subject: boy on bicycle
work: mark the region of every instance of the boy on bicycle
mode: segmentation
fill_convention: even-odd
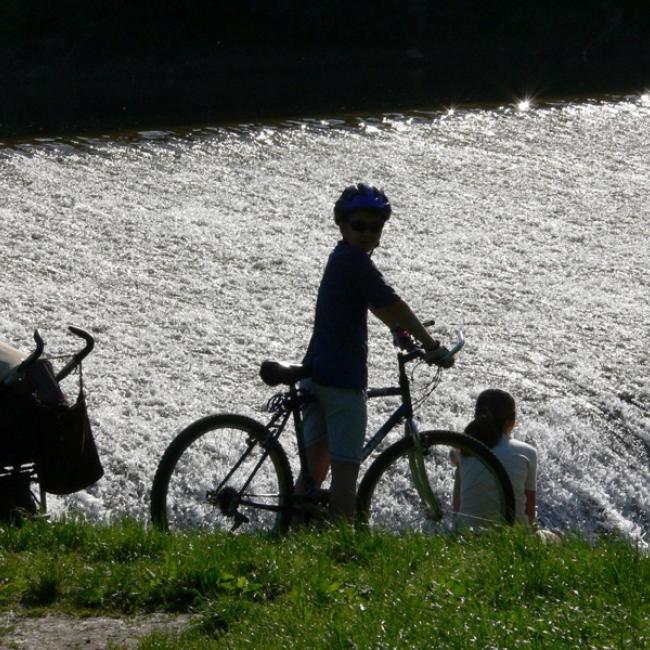
[[[369,310],[392,330],[403,329],[411,333],[429,353],[430,363],[445,356],[447,350],[432,338],[410,308],[387,283],[371,260],[372,253],[379,244],[383,228],[391,214],[391,206],[383,191],[365,183],[346,187],[334,207],[334,219],[340,230],[342,238],[329,256],[318,292],[313,332],[303,363],[310,371],[310,379],[304,380],[301,386],[317,397],[317,401],[308,403],[304,410],[304,435],[309,473],[314,483],[313,487],[319,488],[331,466],[330,515],[332,519],[353,520],[356,507],[356,485],[367,423],[366,400],[367,376],[367,315]],[[302,473],[297,482],[297,494],[307,490]]]

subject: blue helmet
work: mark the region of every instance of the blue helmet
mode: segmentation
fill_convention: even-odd
[[[388,199],[382,190],[370,185],[366,183],[359,183],[356,185],[350,185],[343,192],[335,204],[334,209],[335,222],[338,224],[352,212],[358,210],[375,211],[381,214],[387,221],[391,214],[391,206]]]

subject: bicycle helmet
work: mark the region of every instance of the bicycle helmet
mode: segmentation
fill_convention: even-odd
[[[359,183],[356,185],[350,185],[343,192],[335,204],[334,209],[334,215],[336,224],[340,224],[342,220],[355,210],[360,210],[375,211],[381,214],[385,220],[389,220],[391,213],[391,206],[388,199],[382,190],[370,185],[366,183]]]

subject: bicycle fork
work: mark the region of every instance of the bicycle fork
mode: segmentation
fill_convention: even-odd
[[[439,502],[431,489],[427,475],[424,460],[425,451],[422,445],[421,437],[416,424],[410,417],[405,422],[405,435],[409,437],[413,440],[413,447],[408,453],[409,466],[412,478],[421,500],[425,507],[427,518],[433,521],[440,521],[443,516],[443,512]]]

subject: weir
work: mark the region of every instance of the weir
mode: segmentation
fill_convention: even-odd
[[[200,416],[231,410],[257,417],[269,394],[256,375],[263,357],[300,361],[308,340],[319,279],[326,256],[338,237],[330,209],[345,184],[363,179],[383,186],[395,207],[375,262],[422,318],[435,318],[444,341],[460,326],[468,339],[464,353],[418,416],[423,428],[463,429],[478,393],[489,386],[509,390],[520,404],[516,435],[539,448],[539,515],[545,526],[584,532],[617,531],[643,544],[648,531],[650,506],[649,465],[649,252],[642,234],[649,220],[647,160],[650,104],[644,95],[599,101],[468,109],[296,120],[45,139],[0,148],[0,236],[7,245],[2,266],[0,338],[19,348],[28,347],[32,330],[38,326],[51,351],[65,347],[65,326],[76,323],[96,337],[96,350],[84,369],[91,416],[107,476],[88,491],[53,501],[54,511],[81,513],[95,520],[124,514],[145,519],[151,482],[160,455],[178,430]],[[391,385],[396,369],[389,334],[371,321],[370,377],[372,385]],[[386,415],[371,413],[370,430]]]

